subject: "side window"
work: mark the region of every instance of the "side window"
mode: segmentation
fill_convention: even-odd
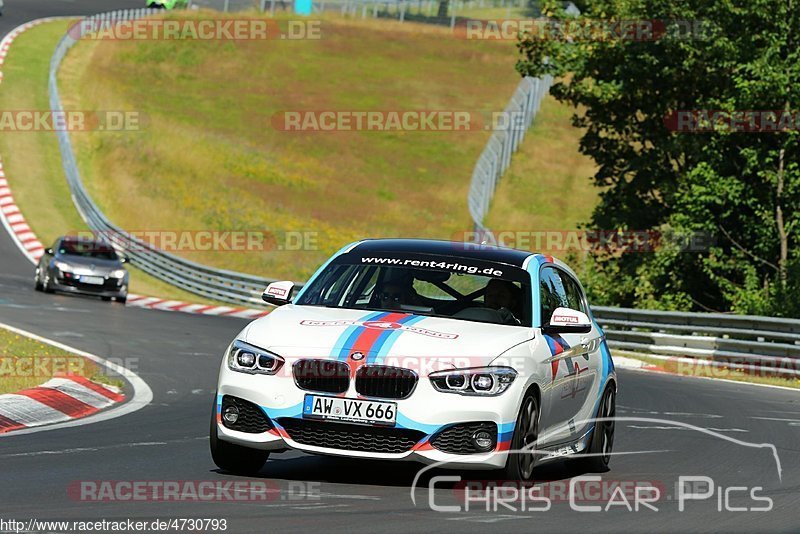
[[[559,307],[569,307],[569,300],[560,273],[553,268],[548,267],[541,270],[540,277],[541,323],[545,324],[549,322],[554,310]]]
[[[577,282],[572,277],[565,273],[560,273],[566,293],[568,302],[568,308],[585,313],[587,312],[581,289]]]
[[[343,291],[352,281],[353,276],[352,267],[342,265],[330,270],[328,276],[323,280],[318,290],[318,297],[325,305],[338,305]]]

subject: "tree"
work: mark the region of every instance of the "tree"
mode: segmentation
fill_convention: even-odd
[[[615,254],[598,253],[591,259],[594,296],[607,304],[800,316],[800,260],[797,231],[800,220],[800,151],[797,120],[789,130],[755,133],[727,127],[710,115],[711,131],[688,133],[672,132],[676,116],[697,118],[679,110],[739,111],[774,110],[777,118],[800,116],[800,53],[796,41],[800,28],[800,6],[793,0],[599,0],[579,4],[581,16],[568,16],[557,2],[547,2],[542,12],[552,20],[548,27],[597,28],[599,21],[629,21],[621,26],[626,31],[635,20],[652,32],[614,34],[614,26],[586,37],[587,32],[571,31],[542,38],[541,31],[520,36],[517,70],[524,75],[553,74],[558,80],[550,92],[559,100],[576,106],[573,124],[585,130],[579,147],[599,165],[593,181],[603,192],[589,224],[597,229],[650,230],[663,236],[706,237],[703,247],[681,247],[681,240],[664,240],[654,252]],[[745,119],[769,115],[742,115]]]
[[[438,7],[437,17],[441,18],[446,18],[448,15],[449,4],[449,0],[440,0]]]

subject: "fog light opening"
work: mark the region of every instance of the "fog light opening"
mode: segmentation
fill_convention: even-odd
[[[229,406],[224,410],[223,417],[224,421],[229,424],[235,424],[238,419],[239,415],[239,409],[235,406]]]
[[[474,433],[472,437],[473,444],[478,451],[482,452],[486,452],[491,451],[494,447],[494,440],[492,436],[489,432],[483,430],[479,430]]]

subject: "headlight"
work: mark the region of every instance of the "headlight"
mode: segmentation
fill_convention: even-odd
[[[116,270],[111,273],[111,277],[116,278],[123,278],[125,275],[126,271],[123,269],[119,269],[117,270]]]
[[[237,339],[232,345],[228,353],[227,361],[229,369],[235,371],[253,374],[264,374],[275,375],[285,362],[281,357],[268,351],[256,347]]]
[[[54,264],[57,269],[62,272],[72,272],[72,267],[68,264],[64,262],[59,261],[55,261]]]
[[[492,396],[499,395],[508,389],[517,376],[517,372],[509,367],[492,367],[487,367],[453,370],[434,372],[429,377],[432,384],[437,391],[467,395],[475,395]]]

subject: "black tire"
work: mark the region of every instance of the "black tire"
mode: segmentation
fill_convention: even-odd
[[[588,472],[608,472],[613,446],[615,427],[615,402],[616,392],[614,387],[611,383],[605,390],[596,416],[597,420],[585,456],[580,458],[581,467]]]
[[[43,285],[40,279],[39,273],[39,269],[37,267],[37,269],[34,280],[34,289],[37,291],[43,291]]]
[[[127,296],[123,296],[125,297],[115,297],[114,300],[119,303],[124,304],[127,302]]]
[[[210,448],[213,461],[220,469],[234,474],[243,475],[254,475],[258,473],[266,462],[269,456],[269,451],[258,450],[245,447],[223,441],[218,439],[216,419],[216,402],[212,407],[212,413],[210,425]]]
[[[111,301],[111,297],[106,296],[102,296],[101,299],[104,301]]]
[[[516,423],[515,429],[510,448],[511,451],[519,451],[523,449],[529,449],[533,452],[527,453],[520,452],[514,453],[509,453],[505,468],[500,473],[501,478],[505,480],[514,480],[524,482],[532,480],[534,471],[539,455],[534,452],[537,446],[536,442],[539,434],[540,412],[537,398],[533,392],[529,391],[523,399]]]

